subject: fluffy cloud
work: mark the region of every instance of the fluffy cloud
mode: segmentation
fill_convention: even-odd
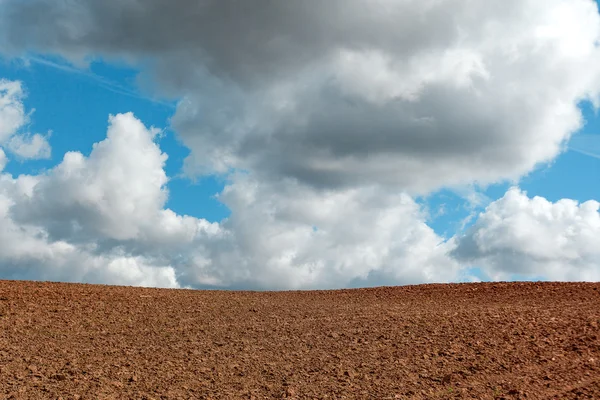
[[[20,81],[9,81],[0,79],[0,146],[4,146],[10,151],[19,157],[25,159],[33,159],[50,158],[51,152],[51,148],[46,136],[38,134],[30,134],[21,131],[29,121],[29,114],[26,113],[23,101],[25,94]]]
[[[17,81],[0,80],[0,144],[4,143],[10,139],[27,121],[27,117],[22,100],[24,95],[23,94],[21,83]]]
[[[50,280],[97,283],[170,287],[178,287],[173,268],[169,266],[155,264],[141,256],[133,256],[125,254],[117,249],[113,251],[97,254],[94,243],[89,243],[85,246],[76,246],[66,241],[51,239],[43,225],[31,225],[15,222],[11,214],[17,195],[26,195],[37,182],[36,178],[23,176],[15,180],[6,175],[0,175],[0,272],[3,279],[17,279]]]
[[[157,81],[161,92],[184,97],[172,124],[192,152],[187,164],[189,173],[224,173],[233,168],[249,170],[269,181],[288,176],[318,188],[354,187],[375,182],[423,193],[441,186],[515,178],[554,158],[581,123],[578,101],[597,98],[600,87],[599,57],[600,19],[595,2],[588,0],[497,0],[477,3],[461,0],[432,1],[366,0],[279,2],[262,0],[244,4],[231,0],[181,1],[177,7],[159,0],[80,1],[76,4],[46,0],[7,0],[1,5],[0,36],[5,38],[1,48],[12,55],[27,50],[58,53],[78,62],[88,56],[120,57],[147,67],[141,82]]]
[[[292,180],[269,184],[258,182],[246,174],[235,175],[220,197],[232,210],[232,216],[219,224],[188,216],[178,215],[165,207],[168,193],[165,185],[168,180],[163,168],[167,157],[153,140],[158,131],[147,128],[130,113],[110,117],[107,138],[96,145],[88,158],[77,152],[67,153],[60,164],[43,175],[11,177],[4,173],[0,182],[2,213],[0,266],[3,276],[42,279],[77,280],[158,286],[257,288],[324,288],[363,285],[450,281],[458,278],[461,271],[457,263],[446,256],[449,248],[426,224],[420,208],[409,196],[385,191],[378,187],[321,192]]]
[[[54,239],[72,236],[76,230],[81,238],[101,236],[116,240],[135,239],[140,235],[140,226],[147,221],[149,226],[154,225],[154,214],[166,202],[167,194],[163,187],[168,180],[162,168],[166,158],[152,141],[157,130],[147,130],[145,126],[130,114],[111,117],[106,140],[95,145],[90,157],[86,158],[80,152],[70,152],[65,155],[63,161],[51,173],[36,183],[30,196],[24,197],[14,212],[18,219],[27,222],[44,221]],[[71,219],[75,222],[66,227],[64,221]]]
[[[481,265],[493,279],[507,280],[514,274],[532,277],[543,277],[553,280],[579,280],[596,281],[600,280],[600,250],[598,239],[600,235],[600,202],[590,201],[580,204],[573,200],[565,199],[552,203],[541,197],[530,198],[516,187],[506,193],[504,197],[490,204],[466,234],[458,240],[454,255],[459,261]]]
[[[152,141],[157,130],[147,130],[132,114],[111,117],[108,138],[95,146],[89,159],[77,152],[67,153],[61,164],[44,174],[36,176],[22,175],[14,179],[8,174],[0,174],[0,268],[3,278],[24,279],[41,279],[152,286],[179,287],[174,268],[163,260],[128,248],[129,241],[139,242],[141,246],[152,246],[156,229],[170,232],[173,240],[178,240],[185,218],[176,219],[177,227],[173,229],[168,211],[160,210],[167,197],[163,187],[167,180],[162,167],[166,158]]]
[[[409,196],[385,191],[378,187],[338,190],[322,192],[292,180],[270,184],[260,183],[245,175],[233,177],[233,181],[219,197],[232,211],[232,216],[221,224],[231,241],[207,246],[210,256],[203,261],[207,265],[201,269],[193,268],[183,277],[187,281],[202,283],[203,275],[198,279],[195,274],[211,271],[210,277],[226,283],[233,278],[245,287],[328,288],[354,286],[403,284],[425,282],[445,282],[458,279],[461,271],[457,263],[446,256],[449,248],[424,222],[425,217],[417,204]]]
[[[8,161],[5,153],[2,149],[1,147],[0,149],[0,172],[2,172],[4,168]]]
[[[95,145],[89,158],[78,152],[67,152],[60,164],[42,176],[19,176],[5,192],[12,193],[11,215],[18,224],[41,226],[51,241],[65,241],[79,245],[92,243],[100,250],[119,248],[135,248],[151,252],[151,248],[158,244],[165,248],[195,237],[202,231],[213,231],[219,227],[202,220],[176,215],[170,210],[163,208],[169,195],[165,186],[168,180],[163,168],[167,157],[153,140],[158,132],[155,128],[148,129],[130,113],[110,117],[107,139]]]
[[[39,134],[34,134],[32,135],[18,135],[13,137],[8,143],[8,147],[13,153],[22,158],[27,159],[48,159],[51,155],[51,148],[46,137]]]

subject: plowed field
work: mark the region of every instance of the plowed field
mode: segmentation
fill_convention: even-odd
[[[465,398],[490,399],[553,399],[600,398],[600,283],[498,283],[431,285],[333,291],[291,292],[239,292],[174,290],[31,282],[0,281],[0,398],[21,399],[353,399],[442,399]]]

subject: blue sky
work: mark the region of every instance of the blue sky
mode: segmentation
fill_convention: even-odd
[[[110,1],[100,4],[86,0],[73,7],[64,2],[6,0],[0,4],[0,279],[41,279],[172,287],[276,289],[307,289],[476,280],[600,280],[600,117],[591,102],[600,98],[600,13],[592,0],[505,2],[498,0],[469,9],[468,3],[440,1],[431,7],[392,0],[387,13],[363,13],[366,0],[334,1],[329,8],[318,2],[275,4],[259,0],[245,11],[213,0],[200,10],[195,2],[171,8],[157,0],[148,2],[140,14],[134,0]]]

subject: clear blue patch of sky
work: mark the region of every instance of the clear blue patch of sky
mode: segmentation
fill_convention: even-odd
[[[27,96],[24,102],[28,110],[35,109],[28,130],[34,133],[53,132],[49,140],[52,147],[52,157],[48,160],[20,161],[12,158],[5,170],[13,175],[26,174],[37,174],[58,164],[67,151],[79,151],[88,156],[94,144],[105,139],[109,114],[133,112],[145,125],[165,129],[165,135],[159,139],[160,148],[170,156],[164,168],[171,179],[168,185],[170,195],[167,206],[178,213],[204,218],[210,221],[219,221],[229,215],[228,208],[213,197],[223,189],[224,182],[211,177],[192,182],[180,174],[183,161],[189,152],[176,138],[173,132],[168,129],[169,119],[174,111],[174,103],[157,101],[140,94],[135,87],[136,70],[121,65],[113,66],[100,61],[92,64],[89,72],[79,73],[54,60],[40,59],[40,63],[32,60],[29,65],[16,61],[0,60],[0,79],[19,80],[24,84]]]

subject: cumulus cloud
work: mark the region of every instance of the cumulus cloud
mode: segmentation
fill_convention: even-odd
[[[600,87],[599,59],[600,17],[592,0],[498,0],[477,4],[459,0],[432,1],[350,0],[287,2],[255,1],[245,4],[229,0],[181,1],[176,8],[160,0],[81,1],[76,4],[46,0],[7,0],[1,5],[3,48],[12,55],[27,50],[58,53],[78,62],[87,57],[118,57],[153,67],[144,74],[157,82],[160,92],[185,97],[173,120],[173,126],[193,152],[187,163],[188,173],[224,173],[233,168],[253,171],[266,181],[289,177],[319,188],[352,187],[372,181],[423,193],[442,186],[516,178],[557,156],[572,133],[582,125],[578,102],[597,98]]]
[[[48,142],[47,137],[40,134],[31,134],[23,132],[23,128],[29,123],[29,117],[30,113],[26,113],[23,102],[25,95],[21,82],[17,81],[11,81],[0,79],[0,146],[5,146],[10,151],[19,157],[25,159],[45,159],[50,158],[51,152],[51,147]]]
[[[234,177],[232,182],[219,197],[232,211],[231,217],[221,224],[233,240],[225,250],[221,247],[224,243],[207,247],[211,254],[201,272],[213,271],[211,275],[224,282],[234,277],[245,286],[272,287],[321,288],[427,282],[446,282],[458,279],[461,270],[457,263],[447,257],[448,247],[425,223],[422,211],[410,196],[385,191],[378,187],[325,191],[317,191],[309,186],[290,180],[267,184],[259,182],[246,175]],[[190,273],[185,273],[185,279],[194,282],[197,269],[193,268]]]
[[[35,134],[31,135],[19,135],[12,137],[7,146],[13,153],[22,158],[27,159],[47,159],[51,157],[51,147],[46,137],[39,134]]]
[[[0,172],[2,172],[8,161],[5,153],[2,149],[1,147],[0,150]]]
[[[57,280],[62,281],[166,287],[178,287],[173,269],[167,265],[157,265],[141,256],[131,256],[117,250],[100,254],[94,251],[94,246],[91,242],[85,246],[77,246],[62,240],[52,240],[43,225],[26,224],[15,222],[12,217],[12,210],[19,196],[27,196],[38,181],[35,177],[22,176],[15,180],[5,174],[0,176],[0,271],[3,279]]]
[[[271,183],[258,182],[248,174],[235,174],[219,198],[233,211],[231,217],[219,223],[177,214],[166,207],[168,179],[163,168],[167,157],[153,140],[159,130],[146,127],[130,113],[110,117],[106,140],[95,145],[88,158],[77,152],[67,153],[60,164],[43,175],[11,177],[7,174],[1,175],[0,194],[4,200],[0,265],[4,277],[51,277],[62,280],[83,279],[104,282],[166,286],[244,288],[325,288],[364,285],[451,281],[457,279],[461,271],[457,263],[447,256],[448,246],[426,225],[420,208],[408,195],[385,191],[377,186],[366,189],[350,189],[322,192],[293,180]]]
[[[581,204],[569,199],[563,199],[553,203],[541,197],[530,198],[518,188],[512,188],[500,199],[490,204],[466,234],[457,240],[457,247],[452,254],[460,261],[480,265],[494,279],[507,280],[513,275],[522,275],[535,278],[540,276],[553,280],[579,280],[596,281],[600,280],[600,250],[598,239],[600,235],[600,203],[591,200]]]
[[[9,81],[1,79],[0,82],[0,144],[4,143],[10,139],[27,121],[27,116],[22,101],[24,96],[21,83],[17,81]]]
[[[67,153],[60,164],[46,173],[36,176],[24,175],[14,178],[8,174],[0,175],[0,269],[4,278],[23,279],[42,279],[152,286],[179,287],[173,267],[165,260],[128,249],[127,240],[136,241],[151,247],[154,229],[167,230],[171,229],[168,211],[160,210],[167,197],[163,187],[167,180],[162,167],[166,158],[151,140],[158,131],[146,128],[130,114],[111,117],[107,140],[97,144],[88,159],[78,152]],[[178,240],[176,228],[171,234],[173,240]],[[182,217],[175,223],[183,221]]]
[[[168,180],[162,168],[167,157],[157,147],[152,140],[157,131],[148,129],[130,114],[110,116],[108,133],[105,141],[96,144],[89,158],[84,157],[80,152],[70,152],[65,155],[62,162],[48,175],[35,184],[30,196],[25,197],[15,211],[16,217],[26,222],[43,221],[50,227],[57,225],[57,229],[50,229],[50,233],[56,238],[73,235],[75,230],[82,230],[77,234],[82,237],[101,235],[113,239],[135,239],[140,233],[140,225],[148,220],[152,227],[154,214],[166,202],[167,194],[163,187]],[[66,232],[63,222],[72,218],[76,222]]]

